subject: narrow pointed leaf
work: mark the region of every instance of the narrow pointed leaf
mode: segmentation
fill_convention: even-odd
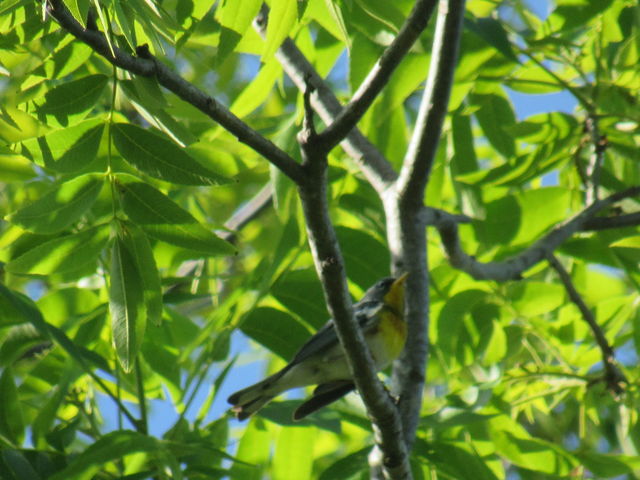
[[[151,186],[140,182],[132,182],[130,183],[121,183],[120,187],[123,209],[130,219],[139,225],[150,235],[162,241],[210,255],[232,254],[236,251],[229,243],[219,238],[199,223],[194,217],[171,200],[165,195]]]
[[[297,0],[278,0],[271,3],[271,10],[269,16],[269,20],[267,28],[266,43],[262,55],[263,59],[268,59],[272,57],[285,39],[290,35],[297,21]]]
[[[24,438],[24,431],[25,427],[15,382],[11,368],[5,368],[0,377],[0,405],[3,405],[0,409],[0,435],[8,439],[17,446],[21,445]]]
[[[136,265],[138,271],[142,282],[144,299],[148,320],[157,325],[161,323],[163,307],[161,284],[160,278],[152,250],[147,237],[143,231],[133,224],[128,224],[123,233],[123,240]]]
[[[68,116],[83,114],[87,113],[94,106],[101,95],[108,81],[108,77],[104,75],[98,74],[89,76],[76,80],[66,82],[52,89],[46,94],[44,103],[39,106],[39,112],[49,115],[53,115],[61,124],[66,125]]]
[[[90,165],[96,158],[104,126],[102,118],[93,118],[72,126],[57,130],[37,139],[30,139],[22,144],[28,149],[33,162],[61,173],[69,173],[78,171]]]
[[[124,456],[141,452],[147,452],[158,454],[162,449],[162,445],[157,439],[131,431],[119,430],[104,435],[78,455],[62,470],[51,476],[49,480],[64,480],[72,478],[76,480],[89,480],[106,465],[113,461],[120,461]]]
[[[141,171],[155,178],[182,185],[212,185],[228,183],[228,179],[206,168],[195,160],[185,151],[165,137],[131,124],[118,123],[113,126],[112,133],[115,145],[126,161]]]
[[[101,175],[90,174],[80,176],[59,185],[31,204],[10,215],[8,221],[34,233],[47,234],[59,232],[80,219],[84,213],[92,207],[103,185],[103,179]]]
[[[12,273],[35,274],[39,275],[62,274],[77,271],[92,262],[96,262],[108,239],[109,231],[106,226],[99,226],[84,231],[80,233],[67,235],[50,240],[31,249],[9,262],[6,266],[7,271]]]
[[[122,240],[118,237],[113,244],[110,273],[111,283],[109,293],[109,302],[113,336],[113,342],[120,362],[125,372],[131,371],[144,333],[146,317],[142,279],[136,267],[135,261]]]

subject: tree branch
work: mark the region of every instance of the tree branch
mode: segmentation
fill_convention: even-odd
[[[586,185],[587,190],[586,203],[590,204],[599,199],[600,177],[600,173],[604,160],[605,153],[607,146],[607,141],[606,137],[601,135],[598,124],[598,118],[594,113],[590,112],[585,123],[585,128],[589,133],[591,137],[592,151],[586,173],[588,182]]]
[[[437,22],[429,72],[413,135],[404,159],[398,182],[397,188],[405,202],[410,201],[416,205],[422,205],[424,194],[439,142],[443,122],[446,115],[457,57],[464,15],[465,0],[441,0]]]
[[[457,226],[454,222],[442,222],[437,227],[450,261],[453,266],[466,272],[476,279],[489,279],[500,281],[518,279],[523,272],[545,258],[567,239],[577,232],[586,229],[590,221],[595,221],[594,217],[600,211],[623,199],[640,195],[640,186],[635,186],[593,203],[572,218],[557,226],[546,235],[526,250],[504,261],[483,263],[464,252],[460,243]]]
[[[424,210],[424,194],[439,141],[440,133],[447,109],[456,61],[464,11],[464,0],[440,0],[439,10],[428,78],[413,136],[403,162],[402,169],[394,189],[390,189],[384,200],[387,223],[387,233],[395,270],[405,270],[410,273],[406,283],[406,309],[405,316],[408,323],[408,338],[403,354],[394,366],[393,385],[401,394],[400,409],[406,444],[411,447],[415,438],[422,399],[428,349],[429,287],[426,228],[426,213],[434,214],[434,210]]]
[[[418,0],[397,35],[381,56],[352,97],[348,104],[343,108],[333,122],[319,135],[320,139],[332,148],[343,139],[353,128],[366,112],[380,92],[387,84],[392,74],[426,27],[431,16],[437,0]]]
[[[598,324],[593,313],[588,307],[575,287],[568,272],[555,256],[549,252],[547,259],[552,267],[557,273],[565,288],[571,301],[577,306],[583,317],[589,326],[602,353],[602,359],[605,372],[603,378],[607,386],[616,396],[623,392],[623,385],[629,382],[617,366],[614,356],[614,351],[605,336],[603,331]]]
[[[583,231],[596,231],[601,230],[621,228],[640,225],[640,212],[632,213],[623,215],[608,217],[595,217],[586,221],[582,228]]]
[[[344,262],[329,214],[327,195],[327,157],[328,150],[324,145],[320,145],[312,123],[311,90],[308,86],[304,94],[306,116],[303,129],[298,136],[303,160],[302,167],[305,173],[305,181],[299,184],[299,192],[302,204],[309,243],[316,269],[322,283],[329,311],[334,322],[337,334],[348,361],[351,372],[358,390],[361,394],[376,430],[378,443],[384,454],[384,470],[389,478],[412,478],[407,451],[402,434],[402,426],[395,407],[377,376],[372,358],[362,332],[358,327],[354,317],[353,307],[348,290]]]
[[[144,77],[156,77],[159,83],[221,125],[231,133],[241,142],[250,147],[278,168],[296,183],[301,180],[302,173],[300,167],[292,157],[243,122],[221,104],[189,82],[181,77],[155,58],[143,47],[139,47],[139,56],[134,56],[114,46],[112,50],[104,34],[98,31],[86,29],[76,21],[61,0],[48,0],[48,13],[68,32],[91,47],[95,51],[115,66]]]
[[[311,99],[312,106],[326,125],[332,124],[339,114],[342,108],[339,102],[327,84],[301,52],[292,40],[287,39],[277,52],[276,56],[287,74],[300,91],[304,92],[306,87],[305,79],[309,78],[315,89]],[[384,192],[398,176],[386,158],[358,129],[354,128],[341,143],[344,150],[359,166],[364,175],[378,193]],[[266,17],[269,10],[264,6],[261,12],[254,22],[255,29],[264,37],[266,31]]]

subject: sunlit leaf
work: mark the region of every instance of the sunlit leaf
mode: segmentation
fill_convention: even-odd
[[[207,169],[191,157],[185,151],[163,136],[156,134],[137,126],[131,124],[117,123],[112,128],[113,139],[118,150],[129,163],[143,172],[160,179],[179,184],[188,185],[214,185],[228,182],[229,180],[220,175]]]
[[[247,335],[263,345],[286,360],[290,360],[298,349],[309,337],[309,331],[298,321],[291,315],[283,311],[268,307],[258,307],[252,311],[242,322],[241,327],[242,331]]]
[[[104,183],[103,178],[98,175],[89,174],[74,178],[55,187],[36,201],[8,216],[9,221],[35,233],[48,234],[59,232],[80,219],[83,214],[92,207]]]
[[[81,454],[74,458],[72,462],[54,475],[50,476],[50,480],[62,480],[70,478],[81,480],[87,480],[92,478],[94,474],[111,462],[120,460],[127,455],[143,452],[157,452],[163,450],[160,442],[155,438],[132,431],[121,430],[106,434],[91,445]]]
[[[60,124],[65,126],[69,124],[69,117],[81,117],[87,114],[90,109],[93,108],[100,97],[108,81],[108,77],[100,74],[96,74],[61,84],[47,92],[44,101],[39,107],[39,112],[43,114],[50,115],[56,118]]]
[[[74,234],[65,235],[46,242],[28,251],[9,262],[6,266],[7,271],[15,273],[45,275],[69,273],[81,269],[86,265],[96,262],[108,239],[109,229],[104,226],[99,226]]]
[[[146,328],[146,311],[144,299],[144,288],[142,279],[138,270],[136,261],[129,251],[126,244],[118,237],[114,243],[111,254],[109,301],[113,339],[118,358],[125,372],[131,371]]]
[[[232,254],[235,250],[229,243],[221,239],[199,223],[193,216],[162,193],[149,185],[139,182],[119,183],[119,188],[122,196],[123,208],[131,220],[137,223],[150,235],[156,238],[181,247],[190,249],[210,255]]]
[[[275,0],[271,2],[271,8],[267,28],[266,42],[261,56],[265,59],[271,58],[282,43],[284,39],[291,35],[293,29],[297,21],[297,0]]]

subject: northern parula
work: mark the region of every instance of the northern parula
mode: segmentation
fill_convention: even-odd
[[[298,407],[293,414],[293,419],[298,420],[344,396],[355,388],[344,353],[339,343],[333,320],[329,321],[313,335],[299,350],[290,363],[278,372],[255,384],[232,394],[228,399],[237,418],[242,421],[254,414],[275,397],[290,389],[312,385],[318,385],[314,391],[313,396]],[[363,332],[377,369],[382,370],[400,355],[406,341],[407,327],[404,318],[404,285],[407,273],[398,278],[386,278],[379,281],[366,291],[362,299],[354,305],[354,315]]]

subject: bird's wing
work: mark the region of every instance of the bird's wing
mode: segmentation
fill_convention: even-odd
[[[329,320],[326,324],[311,337],[298,351],[288,366],[297,364],[321,352],[325,352],[338,344],[338,339],[333,320]],[[354,305],[354,312],[358,323],[361,329],[366,332],[371,325],[372,321],[383,306],[381,302],[372,301],[360,302]]]
[[[334,402],[355,389],[355,384],[351,381],[338,381],[319,385],[312,397],[300,405],[295,411],[293,415],[293,420],[298,421],[304,418],[308,415],[329,404]]]

